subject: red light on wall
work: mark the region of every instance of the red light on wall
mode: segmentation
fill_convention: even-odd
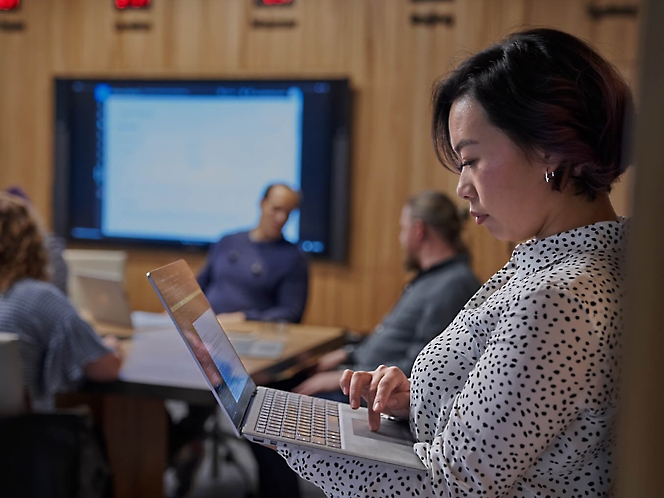
[[[149,7],[151,3],[151,0],[114,0],[115,7],[120,10],[133,9],[143,9]]]
[[[286,6],[294,4],[294,0],[255,0],[257,5],[260,6]]]
[[[20,0],[0,0],[0,11],[7,11],[17,9],[20,5]]]

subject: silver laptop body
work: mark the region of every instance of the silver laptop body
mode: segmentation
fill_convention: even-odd
[[[122,280],[112,273],[100,271],[86,270],[75,273],[79,283],[87,309],[96,322],[110,324],[128,328],[132,328],[131,310],[129,305],[128,298]]]
[[[255,442],[293,449],[310,448],[409,468],[426,469],[413,450],[414,441],[407,425],[389,420],[382,420],[380,430],[376,432],[369,431],[366,409],[351,410],[349,405],[256,386],[243,365],[186,262],[181,260],[147,273],[148,278],[200,368],[215,398],[236,434]],[[296,432],[292,433],[288,422],[271,420],[275,407],[293,411],[297,402],[323,413],[323,437],[312,424],[310,434]],[[272,410],[260,412],[266,398],[271,400]]]

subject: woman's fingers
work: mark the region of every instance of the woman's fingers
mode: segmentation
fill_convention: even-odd
[[[372,372],[354,372],[350,370],[344,370],[339,385],[344,394],[348,395],[348,401],[352,409],[359,409],[362,398],[367,401],[369,420],[369,428],[373,431],[377,431],[380,427],[380,414],[384,412],[403,417],[408,417],[410,409],[410,382],[404,373],[396,367],[387,367],[382,365]]]
[[[386,412],[391,412],[395,410],[402,412],[402,405],[405,398],[405,407],[408,412],[409,406],[409,392],[406,398],[403,397],[404,382],[408,385],[408,380],[404,373],[396,367],[386,367],[381,364],[374,373],[369,391],[370,391],[371,401],[369,402],[368,415],[370,429],[374,431],[378,430],[380,426],[380,414]]]
[[[409,381],[403,372],[396,367],[386,367],[382,365],[375,371],[381,374],[374,377],[371,389],[375,389],[375,398],[372,404],[372,408],[376,411],[382,412],[390,408],[400,408],[387,403],[392,400],[394,395],[398,392],[403,392],[405,388],[409,392]]]
[[[368,407],[368,420],[369,426],[372,431],[377,431],[380,427],[380,415],[382,407],[382,403],[381,398],[378,397],[378,390],[386,372],[386,368],[384,365],[380,365],[373,373],[370,385],[369,385],[367,401]],[[390,392],[385,392],[383,388],[380,392],[380,396],[389,398]]]
[[[369,401],[369,391],[368,391],[372,378],[372,374],[368,372],[361,371],[353,373],[350,382],[348,397],[351,408],[356,409],[360,407],[361,397],[368,401]]]
[[[395,367],[386,367],[382,365],[372,372],[345,370],[342,375],[340,382],[340,386],[344,394],[348,395],[351,408],[356,409],[360,407],[362,397],[368,403],[368,420],[371,430],[377,431],[380,426],[380,416],[381,412],[397,413],[401,416],[407,416],[409,411],[409,382],[405,374]]]
[[[350,381],[352,376],[354,372],[353,371],[349,369],[345,369],[342,374],[339,385],[343,393],[347,396],[349,395]]]

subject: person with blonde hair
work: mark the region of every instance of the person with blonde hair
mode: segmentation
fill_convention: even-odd
[[[48,281],[48,257],[43,241],[42,230],[26,201],[17,196],[0,191],[0,330],[18,334],[20,354],[25,383],[32,407],[35,411],[51,411],[54,407],[55,393],[74,390],[85,378],[103,382],[117,379],[121,363],[120,354],[105,345],[86,322],[82,320],[64,294]]]

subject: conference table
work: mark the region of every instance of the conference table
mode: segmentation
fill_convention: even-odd
[[[142,323],[133,330],[104,324],[91,323],[99,335],[113,335],[121,338],[121,345],[126,355],[119,381],[109,383],[88,383],[78,392],[59,396],[59,406],[88,404],[105,437],[116,497],[163,497],[163,476],[167,464],[168,418],[164,403],[168,398],[201,405],[214,405],[216,402],[200,370],[174,326],[168,322],[166,315],[143,314]],[[286,379],[315,364],[320,355],[342,346],[344,341],[344,329],[336,327],[257,322],[230,323],[224,327],[239,354],[246,369],[258,386]]]

